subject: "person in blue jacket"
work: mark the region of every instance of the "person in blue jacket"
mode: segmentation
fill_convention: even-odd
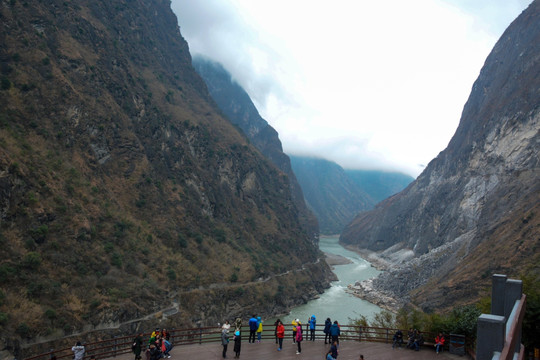
[[[337,345],[339,345],[339,340],[340,330],[339,325],[337,321],[334,321],[330,328],[330,334],[332,338],[332,343],[336,342]]]
[[[249,337],[248,339],[248,343],[255,343],[256,337],[256,333],[258,326],[258,322],[255,314],[250,319],[248,323],[250,331]]]
[[[332,323],[330,318],[328,318],[325,320],[325,324],[323,332],[324,332],[325,336],[325,344],[330,343],[331,343],[331,339],[330,330]]]
[[[310,339],[310,341],[315,341],[315,336],[316,322],[316,318],[313,314],[309,320]]]

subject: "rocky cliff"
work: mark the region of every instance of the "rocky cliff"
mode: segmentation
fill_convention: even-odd
[[[197,55],[193,60],[193,66],[205,82],[212,97],[228,119],[245,133],[249,140],[263,155],[269,159],[282,171],[288,175],[291,193],[299,214],[299,219],[314,237],[314,242],[318,241],[319,228],[317,219],[306,206],[303,192],[291,167],[291,162],[289,158],[284,152],[277,131],[262,118],[246,91],[237,83],[233,80],[230,74],[221,64]]]
[[[536,0],[506,30],[488,57],[465,105],[458,129],[446,149],[439,154],[416,180],[402,192],[380,203],[373,211],[359,214],[343,232],[341,242],[377,252],[394,267],[374,282],[375,288],[403,299],[408,297],[427,309],[441,308],[462,302],[471,302],[482,296],[489,285],[490,274],[497,272],[518,276],[527,271],[537,271],[540,263],[540,169],[539,164],[540,134],[540,1]]]
[[[50,1],[0,1],[0,331],[4,348],[23,358],[34,343],[63,338],[73,334],[88,340],[93,329],[115,329],[123,323],[125,332],[148,329],[139,320],[148,317],[150,323],[177,326],[202,325],[256,312],[266,316],[283,311],[323,291],[332,275],[313,242],[313,229],[303,222],[287,175],[264,157],[217,109],[204,82],[192,67],[190,54],[168,0]],[[163,318],[161,310],[174,308],[173,315]]]

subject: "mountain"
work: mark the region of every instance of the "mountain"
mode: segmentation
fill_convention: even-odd
[[[291,156],[291,164],[301,186],[309,208],[315,213],[319,222],[321,233],[326,234],[339,234],[358,212],[373,208],[375,201],[347,176],[346,172],[337,163],[322,159],[305,157]]]
[[[205,82],[213,99],[228,119],[242,130],[250,141],[256,147],[281,170],[288,175],[293,195],[303,223],[312,229],[312,234],[318,234],[319,225],[323,234],[335,234],[340,232],[346,224],[350,222],[356,213],[374,207],[374,202],[351,180],[337,164],[322,160],[287,156],[283,151],[277,132],[261,116],[247,93],[238,83],[233,80],[231,75],[221,64],[201,56],[194,56],[193,66]],[[404,178],[393,174],[388,176],[375,172],[350,171],[355,180],[375,193],[377,197],[394,194],[406,186]],[[308,207],[316,216],[311,213]]]
[[[232,78],[230,74],[221,64],[200,56],[194,56],[193,65],[205,82],[212,97],[227,118],[244,132],[249,140],[262,154],[273,162],[289,179],[291,193],[299,214],[299,219],[314,237],[314,241],[318,239],[319,229],[317,219],[306,206],[302,190],[291,167],[291,162],[288,156],[284,153],[277,131],[262,118],[246,91],[236,82]]]
[[[540,255],[540,172],[539,162],[540,134],[540,0],[535,0],[505,31],[487,58],[478,78],[464,107],[459,125],[447,148],[431,161],[419,177],[403,191],[379,203],[374,210],[359,214],[343,232],[339,241],[375,252],[390,264],[390,270],[373,282],[374,289],[401,299],[408,299],[427,310],[439,310],[461,303],[471,303],[489,292],[491,273],[502,273],[515,277],[527,273],[539,273]]]
[[[346,175],[352,180],[377,203],[405,189],[414,179],[413,177],[402,173],[373,170],[359,170],[345,169]]]
[[[206,86],[192,66],[191,56],[168,0],[48,1],[4,1],[0,7],[0,262],[0,333],[3,340],[0,357],[8,351],[18,358],[72,344],[82,337],[88,342],[104,334],[131,333],[156,326],[210,324],[255,312],[265,316],[283,313],[323,291],[332,275],[314,241],[314,226],[309,226],[298,206],[297,193],[292,195],[290,177],[265,157],[220,113]]]

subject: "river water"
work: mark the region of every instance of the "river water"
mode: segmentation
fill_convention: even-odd
[[[360,257],[357,253],[347,250],[338,243],[339,236],[332,236],[330,237],[321,237],[319,244],[320,249],[324,252],[343,256],[353,262],[345,265],[335,265],[333,270],[339,280],[332,283],[330,288],[325,291],[318,299],[311,300],[306,304],[293,308],[289,314],[281,317],[281,319],[285,324],[289,324],[293,319],[298,318],[305,324],[310,316],[315,315],[318,324],[324,324],[324,320],[328,317],[333,321],[336,320],[342,324],[350,323],[350,319],[356,319],[363,315],[369,320],[373,319],[374,315],[382,311],[382,308],[368,302],[345,292],[347,285],[358,281],[376,277],[380,271],[372,267],[370,263]],[[274,319],[269,319],[273,324]]]

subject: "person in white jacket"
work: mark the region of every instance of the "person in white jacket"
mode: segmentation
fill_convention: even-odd
[[[72,347],[72,350],[74,355],[73,359],[76,360],[83,360],[85,352],[85,347],[81,345],[81,343],[82,342],[78,341],[75,346]]]

